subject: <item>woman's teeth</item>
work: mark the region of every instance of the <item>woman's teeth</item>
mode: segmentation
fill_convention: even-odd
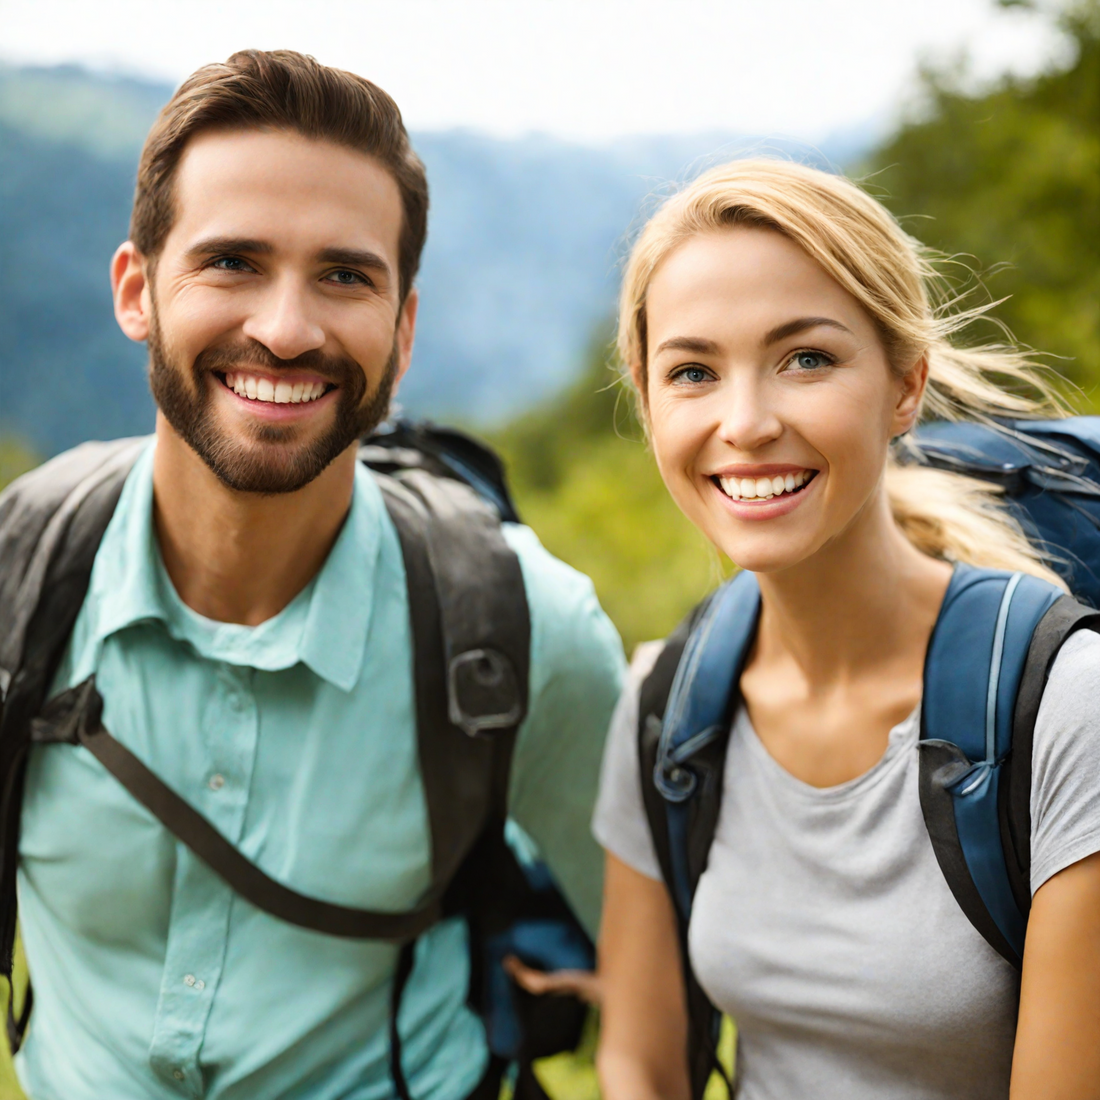
[[[315,400],[326,392],[326,382],[296,382],[280,381],[273,383],[269,378],[236,372],[230,372],[225,375],[225,384],[236,394],[251,400],[272,403],[303,403]]]
[[[766,500],[785,493],[790,493],[804,486],[811,478],[816,471],[806,469],[798,472],[759,478],[718,477],[719,484],[726,495],[735,500]]]

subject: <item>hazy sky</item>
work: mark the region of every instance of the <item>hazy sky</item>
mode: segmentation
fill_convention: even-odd
[[[1024,11],[998,11],[991,0],[325,0],[0,0],[0,58],[23,63],[80,62],[178,81],[197,66],[248,46],[295,48],[366,75],[395,95],[412,129],[470,127],[500,135],[537,131],[593,141],[621,134],[712,130],[781,133],[812,141],[849,126],[887,119],[905,98],[920,59],[970,51],[979,73],[1034,70],[1060,48],[1045,18]]]

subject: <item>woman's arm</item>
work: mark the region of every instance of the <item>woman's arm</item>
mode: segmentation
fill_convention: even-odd
[[[605,896],[599,948],[599,966],[603,1004],[597,1064],[604,1100],[689,1100],[690,1090],[687,1066],[687,1019],[674,913],[664,884],[644,876],[608,853],[605,880]]]
[[[1096,853],[1055,874],[1035,892],[1029,920],[1022,973],[1021,998],[1011,1085],[1011,1100],[1100,1100],[1100,853]]]

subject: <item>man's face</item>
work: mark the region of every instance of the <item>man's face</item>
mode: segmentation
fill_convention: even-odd
[[[151,383],[157,403],[168,422],[229,488],[247,492],[293,492],[313,480],[332,460],[385,417],[393,387],[409,361],[416,294],[399,305],[398,250],[403,215],[399,189],[389,172],[369,156],[331,143],[277,130],[212,132],[198,135],[185,149],[174,183],[175,218],[146,289]]]

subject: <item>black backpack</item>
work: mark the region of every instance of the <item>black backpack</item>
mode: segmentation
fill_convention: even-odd
[[[913,434],[907,460],[995,482],[1003,488],[1008,506],[1081,601],[1031,576],[957,565],[930,641],[925,665],[920,738],[920,803],[936,858],[961,909],[989,944],[1016,967],[1021,965],[1030,899],[1030,798],[1033,731],[1044,687],[1060,646],[1077,629],[1100,629],[1100,499],[1100,418],[1082,417],[1056,421],[1020,421],[1000,424],[934,423]],[[739,701],[739,678],[756,632],[760,600],[755,576],[740,572],[709,597],[670,636],[640,691],[638,745],[645,808],[660,866],[676,913],[689,1016],[689,1067],[693,1097],[701,1098],[714,1072],[733,1085],[717,1054],[721,1017],[690,970],[687,940],[693,897],[706,865],[720,812],[728,738]]]
[[[530,1066],[534,1059],[576,1047],[587,1012],[571,997],[532,997],[517,988],[500,966],[507,953],[539,968],[592,968],[595,949],[543,865],[518,858],[506,839],[507,791],[515,734],[527,711],[530,634],[528,607],[519,562],[501,534],[501,521],[518,522],[499,458],[470,437],[450,430],[400,421],[362,443],[359,458],[374,472],[399,538],[406,571],[413,644],[419,765],[427,802],[431,840],[431,888],[416,910],[400,914],[360,910],[301,895],[267,876],[105,730],[100,719],[102,703],[92,678],[48,701],[46,697],[86,593],[96,552],[144,439],[84,444],[22,477],[0,495],[0,868],[0,971],[11,981],[17,916],[15,887],[23,781],[30,744],[65,742],[83,744],[135,798],[249,902],[285,921],[331,935],[400,943],[390,1014],[390,1068],[397,1097],[410,1100],[396,1023],[402,992],[412,971],[416,938],[444,916],[462,915],[469,924],[472,955],[469,1001],[485,1023],[492,1061],[485,1095],[492,1095],[508,1063],[518,1063],[515,1096],[535,1100],[545,1096]],[[18,1018],[9,997],[8,1032],[13,1051],[19,1049],[33,999],[29,987]]]

